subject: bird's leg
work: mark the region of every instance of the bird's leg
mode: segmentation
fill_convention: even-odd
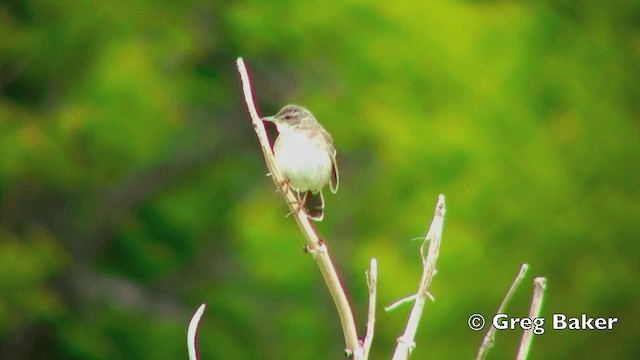
[[[276,191],[277,194],[279,192],[284,194],[289,186],[290,186],[290,181],[288,178],[284,178],[277,186]]]
[[[284,178],[278,185],[276,191],[285,194],[288,188],[291,188],[294,192],[298,201],[290,204],[294,206],[294,209],[288,213],[285,217],[287,217],[302,210],[305,204],[308,195],[308,191],[304,193],[301,199],[300,197],[300,193],[296,190],[291,187],[290,181],[288,178]]]
[[[297,203],[293,203],[291,204],[295,206],[295,209],[288,213],[285,217],[287,217],[295,213],[299,212],[303,208],[307,198],[308,192],[309,191],[305,192],[301,200],[298,193],[298,199],[299,199]]]

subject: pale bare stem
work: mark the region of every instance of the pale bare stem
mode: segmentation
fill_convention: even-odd
[[[546,278],[542,277],[538,277],[534,279],[534,285],[533,296],[529,314],[529,319],[534,319],[539,317],[541,310],[543,297],[546,287]],[[517,357],[516,360],[526,360],[528,356],[532,344],[533,336],[533,329],[529,329],[524,331],[521,341]]]
[[[430,297],[428,290],[434,274],[442,235],[443,220],[446,211],[444,197],[440,194],[435,209],[435,213],[430,227],[424,239],[424,242],[430,241],[429,249],[426,257],[422,255],[423,265],[423,273],[416,296],[413,308],[409,316],[404,333],[397,340],[398,343],[394,352],[393,360],[407,359],[411,351],[414,347],[414,340],[415,336],[426,299]]]
[[[313,254],[338,311],[346,344],[346,351],[348,355],[358,360],[363,358],[363,352],[358,340],[354,318],[351,310],[346,295],[331,259],[325,241],[321,241],[318,235],[307,217],[303,211],[295,211],[298,199],[290,188],[282,192],[291,211],[308,244],[308,251]],[[264,125],[255,108],[248,72],[242,58],[237,58],[237,66],[242,82],[244,96],[254,129],[260,143],[267,167],[276,186],[280,186],[283,182],[283,178],[274,164],[274,158]]]
[[[521,267],[519,271],[510,288],[504,298],[497,311],[497,314],[501,314],[505,312],[506,308],[517,288],[525,276],[528,270],[529,266],[525,262]],[[496,329],[491,325],[483,340],[482,344],[475,359],[480,360],[485,359],[489,351],[493,346],[495,337]]]
[[[363,358],[368,359],[371,346],[374,335],[377,288],[377,260],[372,257],[370,264],[370,268],[366,275],[367,275],[367,283],[369,291],[369,298],[368,317],[365,337],[363,343]]]
[[[196,338],[198,325],[201,318],[205,310],[206,306],[207,305],[203,304],[197,309],[190,322],[188,327],[187,340],[189,359],[192,360],[197,360],[197,353]]]
[[[411,302],[415,301],[417,295],[415,294],[412,295],[408,296],[401,299],[397,300],[391,304],[385,307],[384,310],[387,312],[391,312],[404,305]],[[431,295],[430,298],[433,302],[433,298]]]

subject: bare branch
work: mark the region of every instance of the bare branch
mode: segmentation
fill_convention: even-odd
[[[418,295],[415,294],[408,296],[395,301],[391,304],[385,307],[384,310],[387,312],[391,312],[395,310],[401,306],[409,303],[414,302],[417,296]],[[430,299],[434,300],[432,296],[429,294]]]
[[[202,304],[197,310],[193,316],[188,326],[187,341],[189,357],[190,360],[197,360],[197,346],[196,341],[197,329],[201,318],[205,310],[206,306],[205,304]]]
[[[529,266],[525,262],[521,267],[519,271],[510,288],[504,298],[497,311],[497,314],[501,314],[505,312],[506,307],[510,301],[517,288],[526,274],[528,270]],[[485,359],[489,351],[493,346],[495,337],[496,329],[491,325],[484,338],[481,346],[475,359],[480,360]]]
[[[445,213],[445,201],[443,195],[439,195],[438,201],[435,209],[435,213],[430,227],[424,239],[422,247],[428,240],[430,243],[428,251],[425,257],[421,252],[423,263],[423,273],[416,296],[413,308],[411,312],[403,335],[397,339],[398,343],[394,352],[393,360],[407,359],[414,346],[414,339],[426,299],[430,297],[428,290],[434,274],[442,235],[443,221]]]
[[[539,317],[541,310],[542,302],[546,286],[546,278],[542,277],[538,277],[534,279],[534,285],[533,296],[529,314],[529,319],[534,319]],[[517,360],[526,360],[528,356],[532,344],[533,336],[533,328],[524,331],[521,341],[517,357]]]
[[[377,260],[372,257],[370,264],[370,268],[366,275],[367,275],[367,281],[369,292],[369,297],[368,318],[365,338],[363,342],[363,358],[368,360],[369,353],[374,335],[375,316],[376,308],[377,284]]]
[[[354,318],[348,301],[330,257],[325,242],[321,240],[304,212],[296,208],[297,198],[291,189],[283,189],[283,194],[293,216],[307,241],[308,251],[313,254],[336,306],[343,330],[346,346],[347,355],[357,359],[362,359],[363,353],[358,340]],[[255,108],[248,72],[242,58],[237,58],[237,66],[242,82],[244,96],[254,129],[258,137],[267,167],[276,186],[280,188],[284,180],[275,165],[273,155],[264,125]]]

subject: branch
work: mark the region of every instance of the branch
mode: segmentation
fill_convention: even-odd
[[[376,303],[377,283],[377,260],[372,257],[370,264],[370,269],[367,273],[367,282],[369,290],[369,297],[368,318],[365,338],[363,342],[363,358],[368,359],[374,333]]]
[[[413,294],[398,300],[387,306],[383,309],[387,312],[391,312],[394,311],[398,308],[406,304],[414,302],[417,296],[416,294]],[[429,294],[430,299],[435,302],[435,299]]]
[[[421,249],[421,254],[423,262],[423,272],[418,291],[415,297],[415,301],[406,326],[404,334],[398,338],[398,342],[392,359],[395,360],[407,359],[411,351],[414,347],[414,339],[426,299],[431,297],[428,290],[434,274],[442,235],[443,220],[446,211],[444,197],[440,194],[435,209],[435,213],[430,227],[424,239]],[[428,240],[430,243],[427,255],[425,257],[422,250]]]
[[[356,359],[362,359],[363,352],[358,340],[354,318],[344,291],[332,262],[325,242],[321,240],[305,214],[301,211],[296,211],[297,198],[291,189],[282,189],[282,193],[295,220],[306,239],[308,251],[313,254],[318,266],[337,308],[344,334],[347,355],[352,356]],[[237,66],[242,82],[244,96],[254,129],[258,137],[266,164],[276,187],[280,188],[284,180],[275,165],[274,158],[264,125],[255,108],[248,72],[242,58],[237,58]]]
[[[501,314],[505,312],[506,307],[510,301],[517,288],[526,274],[528,270],[529,266],[525,262],[521,267],[519,271],[510,288],[504,298],[497,311],[497,314]],[[481,360],[485,359],[487,355],[489,350],[493,347],[495,337],[496,329],[491,325],[488,331],[484,338],[481,346],[475,359],[477,360]]]
[[[190,360],[197,360],[197,353],[196,338],[198,325],[201,318],[205,310],[206,306],[205,304],[202,304],[197,310],[193,316],[188,326],[187,341],[189,357]]]
[[[534,288],[532,301],[529,314],[529,319],[535,319],[539,317],[542,305],[542,301],[546,287],[546,278],[542,277],[538,277],[534,279]],[[529,329],[524,331],[521,341],[517,357],[516,360],[525,360],[528,356],[532,343],[533,337],[533,329]]]

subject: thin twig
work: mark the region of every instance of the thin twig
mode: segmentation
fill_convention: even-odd
[[[542,277],[538,277],[534,279],[534,286],[533,295],[529,315],[529,319],[535,319],[539,317],[541,310],[543,297],[546,287],[546,278]],[[533,336],[533,329],[529,329],[524,331],[521,341],[517,357],[516,360],[526,360],[528,356],[532,344]]]
[[[368,359],[371,346],[374,335],[375,316],[376,308],[377,284],[377,260],[372,257],[370,264],[370,268],[366,275],[367,275],[367,283],[369,291],[369,298],[368,317],[366,331],[366,335],[363,342],[363,358]]]
[[[197,329],[201,318],[205,310],[206,306],[207,305],[203,304],[197,309],[190,322],[188,327],[187,340],[189,359],[192,360],[197,360],[197,346],[196,341]]]
[[[413,307],[406,325],[405,332],[397,339],[398,343],[394,352],[393,360],[407,359],[411,351],[414,347],[414,339],[424,306],[426,299],[430,297],[428,290],[434,274],[442,235],[443,221],[446,210],[444,196],[439,195],[437,204],[435,208],[435,213],[430,228],[425,237],[424,242],[430,241],[429,249],[427,255],[422,257],[423,265],[423,273]]]
[[[506,307],[510,301],[517,288],[528,271],[529,265],[525,263],[521,267],[519,271],[510,288],[504,298],[497,311],[497,314],[501,314],[505,312]],[[489,351],[493,346],[495,337],[496,329],[491,325],[484,338],[481,346],[475,359],[480,360],[485,359]]]
[[[398,300],[395,301],[391,304],[385,307],[384,310],[387,312],[391,312],[404,305],[409,303],[414,302],[417,296],[416,294],[412,294],[414,295],[407,296]],[[432,296],[431,299],[433,300]]]
[[[308,251],[313,254],[327,286],[337,308],[344,334],[347,355],[359,360],[363,355],[362,348],[359,343],[354,318],[348,301],[328,252],[326,242],[322,241],[311,224],[304,212],[296,208],[297,198],[291,189],[283,189],[283,194],[291,212],[307,241]],[[274,164],[274,158],[264,125],[255,108],[248,72],[242,58],[237,58],[237,66],[242,82],[244,96],[254,129],[258,137],[267,166],[276,187],[282,188],[283,178]]]

